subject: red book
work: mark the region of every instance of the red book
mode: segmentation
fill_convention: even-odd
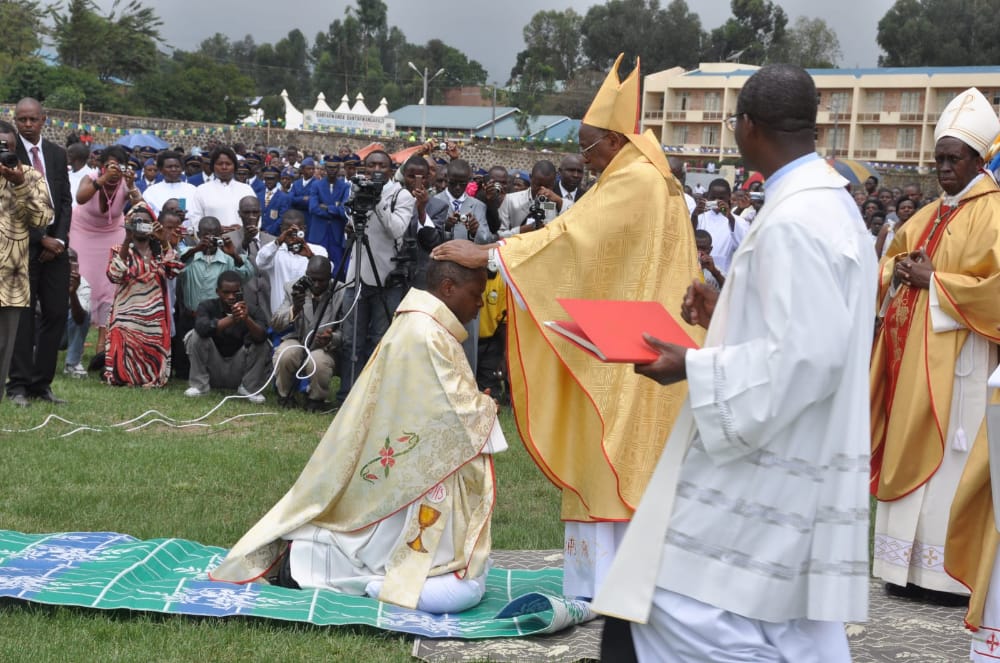
[[[677,344],[690,348],[698,347],[682,327],[659,302],[563,299],[557,299],[570,316],[571,321],[548,321],[543,324],[604,362],[641,364],[653,362],[659,355],[644,341],[643,334],[647,333],[665,342]]]

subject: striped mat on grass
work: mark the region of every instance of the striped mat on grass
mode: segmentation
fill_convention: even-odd
[[[595,618],[587,603],[561,597],[562,569],[520,570],[491,569],[484,600],[474,608],[459,614],[436,615],[386,604],[370,598],[344,595],[328,590],[295,590],[258,584],[239,585],[209,581],[206,573],[220,563],[227,550],[177,538],[141,540],[123,534],[104,532],[72,532],[48,534],[27,534],[0,529],[0,596],[45,604],[216,617],[243,616],[312,623],[318,625],[363,625],[430,638],[502,638],[551,633]]]

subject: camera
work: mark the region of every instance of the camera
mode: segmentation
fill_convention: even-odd
[[[12,169],[18,168],[19,160],[16,153],[10,150],[7,141],[0,140],[0,165]]]
[[[226,243],[223,237],[216,236],[211,237],[212,242],[216,248],[222,249]]]
[[[436,149],[442,151],[446,151],[448,146],[446,142],[442,142],[437,145]]]
[[[403,237],[399,248],[395,256],[390,259],[396,264],[386,277],[386,287],[391,287],[396,285],[409,286],[413,281],[416,270],[418,257],[417,252],[418,248],[417,238],[411,237]]]
[[[556,216],[556,206],[554,202],[550,202],[546,196],[542,195],[538,195],[532,202],[529,208],[528,214],[528,218],[535,221],[536,228],[542,227],[548,218]]]
[[[472,214],[466,213],[462,213],[458,215],[458,219],[457,223],[464,225],[467,227],[470,222],[473,218]]]
[[[148,222],[140,221],[135,221],[127,226],[134,234],[141,235],[151,235],[153,232],[153,224]]]
[[[312,290],[315,282],[307,275],[303,275],[292,284],[292,293],[296,295],[303,295]]]
[[[305,237],[305,232],[302,230],[297,230],[293,235],[299,239],[304,239]]]
[[[705,210],[717,210],[719,206],[719,202],[716,200],[707,200],[705,203]]]
[[[363,216],[374,210],[380,199],[386,180],[384,172],[374,172],[371,176],[357,175],[351,178],[352,190],[347,203],[356,221],[358,216]]]

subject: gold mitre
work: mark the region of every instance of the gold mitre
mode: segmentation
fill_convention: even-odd
[[[625,80],[621,81],[618,74],[619,66],[625,54],[620,53],[581,122],[594,127],[611,130],[627,135],[635,135],[638,130],[639,110],[640,77],[639,57],[636,58],[636,66]]]

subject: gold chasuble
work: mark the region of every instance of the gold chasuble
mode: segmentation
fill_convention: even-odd
[[[990,176],[983,176],[953,208],[943,207],[941,201],[929,204],[918,211],[895,237],[880,267],[881,279],[879,301],[883,301],[889,291],[896,262],[910,252],[924,247],[934,267],[931,287],[938,288],[940,309],[965,327],[937,334],[931,327],[929,290],[901,286],[891,301],[874,346],[871,367],[872,493],[882,502],[900,499],[928,481],[941,462],[946,444],[957,358],[969,334],[973,332],[995,343],[1000,341],[1000,222],[1000,190]],[[978,437],[986,436],[983,428]]]
[[[498,251],[509,283],[519,303],[509,305],[508,356],[512,401],[521,438],[540,469],[562,492],[562,519],[582,522],[629,521],[650,478],[686,394],[685,384],[663,387],[634,373],[632,365],[602,363],[545,327],[543,322],[567,318],[557,298],[659,301],[670,312],[678,312],[687,286],[701,275],[690,221],[681,186],[671,173],[658,141],[649,133],[641,137],[634,132],[638,108],[638,65],[626,81],[618,84],[618,59],[583,122],[623,133],[630,141],[615,155],[594,186],[565,213],[539,231],[510,237]],[[705,333],[678,320],[697,343]]]
[[[970,589],[971,593],[967,614],[965,619],[967,627],[976,630],[981,625],[985,603],[1000,539],[995,523],[989,460],[989,447],[984,424],[975,440],[951,506],[945,550],[944,566],[947,573]],[[990,407],[1000,407],[1000,391],[994,390]]]
[[[491,548],[490,521],[495,497],[492,456],[482,454],[496,417],[496,405],[491,397],[479,392],[460,343],[467,336],[462,324],[443,302],[427,292],[412,288],[399,305],[393,322],[301,474],[287,494],[233,547],[224,561],[211,574],[212,579],[236,582],[260,580],[271,569],[284,546],[282,537],[306,524],[338,533],[361,531],[419,502],[398,547],[391,552],[385,566],[385,581],[379,599],[414,609],[426,578],[453,572],[472,579],[482,574]],[[454,560],[432,567],[432,562],[448,521],[452,523]]]

